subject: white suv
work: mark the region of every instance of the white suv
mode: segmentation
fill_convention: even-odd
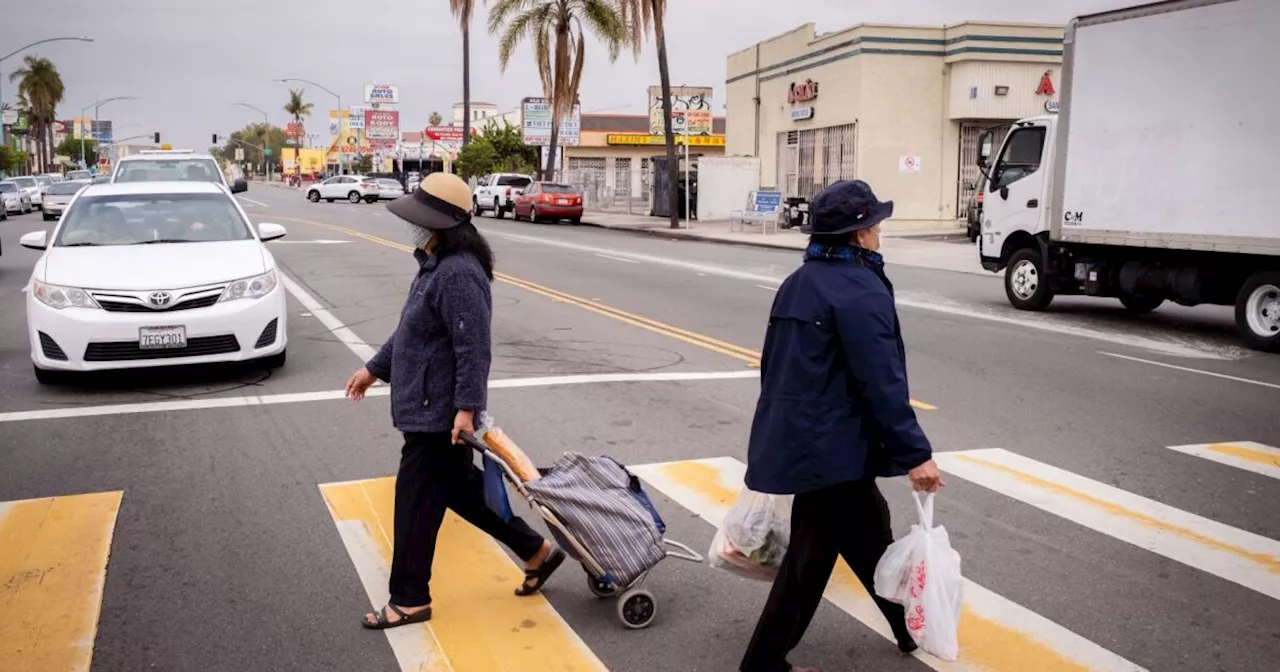
[[[533,178],[528,175],[505,173],[495,173],[486,176],[477,182],[477,186],[473,194],[473,204],[474,214],[478,216],[485,210],[492,211],[495,217],[502,218],[506,212],[514,212],[514,198],[518,192],[533,182]]]
[[[232,193],[248,191],[247,181],[240,177],[229,184],[214,158],[207,154],[197,154],[189,150],[145,150],[137,154],[119,158],[111,177],[113,183],[168,181],[184,181],[209,182],[221,185]]]
[[[331,203],[338,199],[343,199],[355,204],[363,200],[369,203],[373,203],[379,200],[380,194],[376,179],[360,175],[336,175],[308,188],[306,196],[309,201],[315,203],[323,199]]]

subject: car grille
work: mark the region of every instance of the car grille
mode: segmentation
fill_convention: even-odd
[[[185,348],[163,349],[141,349],[136,341],[91,343],[87,346],[84,357],[85,361],[116,361],[161,359],[221,354],[236,352],[240,351],[240,345],[233,334],[227,335],[189,338]]]
[[[263,348],[271,345],[276,341],[278,325],[278,319],[272,319],[270,323],[266,326],[255,344],[254,348]]]
[[[99,306],[104,310],[112,312],[141,312],[145,313],[175,311],[207,307],[216,304],[220,297],[218,293],[213,295],[180,301],[167,308],[153,308],[148,305],[127,302],[98,299]]]
[[[43,332],[38,332],[38,335],[42,351],[45,357],[52,360],[67,361],[68,357],[58,344],[48,335]]]

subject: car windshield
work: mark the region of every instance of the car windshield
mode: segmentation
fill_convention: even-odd
[[[51,195],[73,195],[85,186],[83,183],[75,182],[59,182],[51,186],[46,194]]]
[[[20,187],[25,188],[35,187],[37,184],[34,178],[30,177],[15,177],[12,181]]]
[[[92,176],[90,172],[86,170],[81,170],[77,171],[72,171],[68,172],[65,179],[68,180],[83,180],[90,179]]]
[[[576,189],[571,186],[561,184],[547,183],[543,183],[541,186],[543,192],[548,193],[576,193]]]
[[[65,216],[53,246],[130,245],[169,242],[175,243],[247,240],[252,239],[251,231],[229,196],[222,194],[128,194],[79,197]]]
[[[511,186],[522,187],[527,185],[532,181],[530,178],[522,176],[507,175],[505,176],[499,176],[497,180],[497,186]]]
[[[52,184],[53,180],[46,176],[38,176],[34,178],[37,184],[41,186],[48,186]]]
[[[222,183],[219,168],[214,160],[206,158],[186,158],[182,159],[139,159],[122,162],[113,182],[185,181],[193,181]]]
[[[0,193],[14,193],[18,191],[18,187],[15,183],[11,182],[0,182]]]

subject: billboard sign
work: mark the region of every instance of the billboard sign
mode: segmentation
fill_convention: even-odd
[[[521,111],[521,120],[522,140],[524,144],[534,146],[549,146],[553,120],[552,106],[545,98],[531,97],[522,100]],[[575,104],[567,118],[561,118],[557,143],[561,146],[578,146],[580,142],[581,115],[580,104]]]
[[[288,139],[297,140],[305,136],[305,127],[303,123],[299,122],[289,122],[287,125],[285,134]]]
[[[392,147],[398,142],[400,136],[399,127],[399,112],[392,110],[366,110],[364,122],[365,129],[365,136],[372,147]]]
[[[711,135],[713,131],[713,89],[709,87],[671,87],[672,120],[673,132],[678,135]],[[651,86],[649,92],[650,135],[665,135],[665,130],[662,91],[660,86]]]
[[[665,135],[623,134],[607,134],[606,139],[606,144],[616,146],[653,146],[665,144]],[[724,147],[726,141],[725,136],[692,136],[676,135],[674,139],[677,146],[688,144],[692,147]]]
[[[398,86],[390,85],[368,84],[364,86],[364,102],[372,104],[395,104],[399,103],[399,91]]]
[[[350,106],[349,119],[347,126],[350,130],[363,130],[365,127],[365,121],[366,113],[369,108],[365,106]]]

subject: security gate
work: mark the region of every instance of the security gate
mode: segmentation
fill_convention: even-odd
[[[960,135],[957,195],[957,218],[963,219],[967,217],[969,209],[976,203],[976,190],[984,178],[976,164],[979,154],[978,138],[984,131],[993,130],[991,145],[987,156],[994,156],[1011,127],[1011,123],[997,122],[966,122],[961,124]]]
[[[821,190],[837,181],[854,179],[856,172],[856,123],[829,127],[785,132],[778,135],[778,160],[777,179],[785,197],[797,197],[809,200]]]

